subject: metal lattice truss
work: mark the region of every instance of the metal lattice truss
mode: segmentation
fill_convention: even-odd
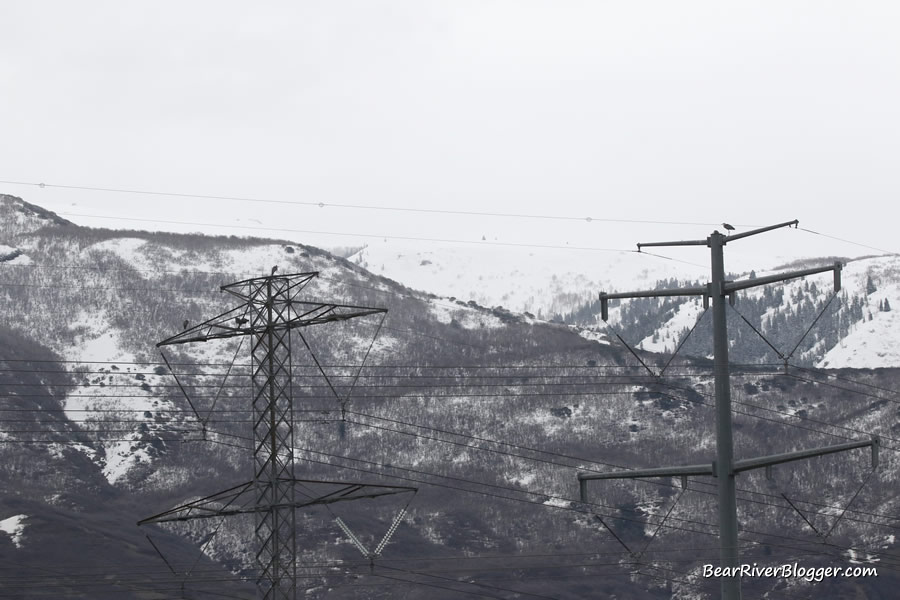
[[[407,492],[415,489],[367,484],[299,480],[294,477],[294,437],[292,393],[291,331],[299,328],[342,321],[370,315],[387,313],[386,309],[298,300],[299,293],[318,273],[314,272],[278,275],[250,279],[222,286],[221,290],[242,299],[242,304],[211,319],[183,331],[157,344],[163,346],[247,336],[252,340],[251,363],[254,473],[252,481],[143,520],[139,524],[158,523],[250,513],[256,514],[255,537],[258,549],[257,555],[265,599],[293,600],[296,596],[296,509],[308,506]],[[334,490],[311,494],[309,488],[312,484],[337,486]],[[304,338],[304,346],[311,351]]]
[[[249,481],[206,497],[198,499],[142,520],[137,524],[144,525],[214,518],[225,516],[265,512],[272,507],[258,505],[253,491],[254,481]],[[320,505],[329,505],[342,502],[408,493],[416,494],[417,488],[413,487],[320,480],[294,479],[284,483],[295,488],[295,497],[301,498],[292,504],[290,508],[300,509]]]
[[[301,290],[319,273],[309,272],[277,276],[259,277],[222,286],[220,290],[231,294],[243,300],[243,304],[159,342],[158,347],[171,345],[222,339],[255,334],[267,329],[278,330],[290,330],[302,327],[337,322],[370,315],[386,313],[388,309],[329,303],[299,301],[297,297]],[[267,319],[269,312],[266,303],[271,303],[271,314],[277,318],[269,324]]]

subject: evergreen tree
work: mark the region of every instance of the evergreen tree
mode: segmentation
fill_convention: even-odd
[[[869,295],[873,294],[877,289],[870,275],[867,276],[866,289],[866,294]]]
[[[885,298],[884,301],[882,311],[887,312],[891,311],[891,307],[887,298]]]

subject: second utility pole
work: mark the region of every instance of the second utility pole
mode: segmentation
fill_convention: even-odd
[[[835,292],[840,290],[841,263],[741,281],[731,282],[725,280],[723,249],[727,242],[799,223],[795,220],[732,235],[724,235],[715,230],[706,240],[697,240],[638,244],[638,251],[643,247],[706,245],[711,250],[711,281],[707,286],[624,293],[600,294],[602,320],[608,321],[608,300],[644,297],[685,296],[702,296],[706,307],[712,297],[713,308],[714,378],[716,409],[716,459],[710,464],[654,468],[604,473],[578,473],[582,501],[587,502],[586,481],[598,479],[627,479],[647,477],[681,477],[685,488],[687,476],[711,476],[718,479],[718,514],[721,567],[726,567],[732,575],[721,577],[722,600],[740,600],[738,527],[735,477],[740,472],[761,468],[769,469],[772,465],[864,447],[871,447],[873,468],[877,465],[877,451],[879,443],[877,438],[736,461],[734,457],[726,316],[727,302],[734,301],[734,294],[740,290],[833,270]]]

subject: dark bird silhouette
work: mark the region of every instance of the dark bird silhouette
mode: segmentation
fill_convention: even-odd
[[[722,223],[723,227],[728,231],[734,231],[735,229],[733,226],[727,223]]]
[[[272,267],[271,274],[269,275],[275,275],[278,269],[278,267],[277,265]]]
[[[189,325],[189,321],[188,320],[184,320],[183,325],[183,329],[185,330],[187,329]]]
[[[248,322],[247,318],[236,317],[235,320],[236,324],[240,327]]]

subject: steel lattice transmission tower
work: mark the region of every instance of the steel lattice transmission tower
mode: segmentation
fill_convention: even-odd
[[[243,301],[239,306],[158,343],[157,347],[245,336],[252,340],[251,357],[253,444],[254,470],[251,481],[143,520],[139,524],[158,523],[252,513],[256,514],[255,539],[258,548],[256,558],[261,572],[259,579],[265,600],[294,600],[296,596],[296,508],[416,491],[415,488],[346,482],[299,480],[294,475],[294,429],[292,391],[291,332],[296,329],[387,313],[386,309],[297,300],[299,293],[319,273],[315,272],[277,275],[249,279],[222,286],[221,291],[228,292]],[[306,350],[312,351],[300,332]],[[390,530],[396,529],[399,517]]]

